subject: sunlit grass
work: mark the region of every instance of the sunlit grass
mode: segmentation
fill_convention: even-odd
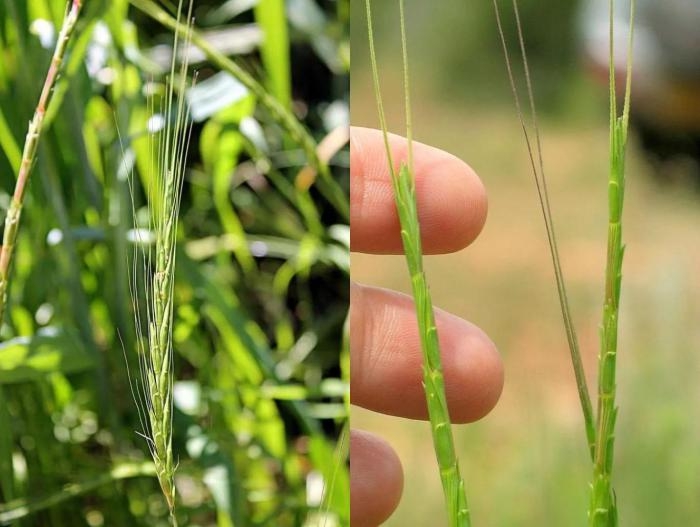
[[[306,4],[299,12],[319,22],[311,28],[280,18],[282,2],[264,2],[233,14],[216,0],[196,1],[197,29],[191,38],[203,45],[197,59],[198,91],[175,87],[197,111],[187,153],[183,137],[160,142],[180,145],[155,171],[148,133],[159,126],[153,119],[167,74],[158,57],[172,53],[173,30],[186,37],[172,2],[86,2],[47,113],[22,214],[0,354],[0,519],[20,518],[23,526],[169,525],[173,504],[180,525],[286,526],[347,524],[349,495],[344,445],[336,443],[347,422],[347,375],[339,367],[347,306],[347,152],[315,150],[323,138],[342,127],[347,94],[342,60],[348,31],[336,17],[335,5]],[[65,0],[7,0],[0,9],[0,27],[11,28],[0,38],[0,136],[0,209],[10,205],[17,151],[6,144],[22,141],[49,65],[52,44],[66,7]],[[289,33],[265,44],[277,50],[303,50],[303,61],[292,55],[261,60],[262,35],[281,22],[289,25]],[[133,245],[143,248],[160,237],[160,249],[152,245],[152,266],[130,268]],[[123,349],[130,358],[132,379],[148,402],[140,419],[129,388]],[[313,85],[313,94],[297,83],[307,68],[334,72]],[[218,42],[203,38],[220,33],[249,49],[233,55]],[[134,331],[130,284],[137,282],[142,328]],[[189,127],[162,119],[163,136]],[[143,381],[136,376],[138,346],[145,364]],[[227,82],[226,97],[217,96],[216,81]],[[178,72],[187,53],[174,53]],[[323,36],[322,54],[313,45]],[[284,67],[295,73],[285,81]],[[169,174],[181,177],[164,185]],[[149,462],[149,445],[157,463]]]

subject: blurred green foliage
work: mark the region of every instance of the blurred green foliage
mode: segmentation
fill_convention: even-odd
[[[409,56],[414,69],[414,78],[427,77],[440,94],[452,100],[468,101],[501,100],[510,97],[494,15],[492,2],[465,2],[458,0],[442,0],[438,2],[412,2],[407,12],[407,30],[409,37]],[[544,110],[559,110],[566,100],[566,89],[577,80],[577,14],[578,0],[522,0],[518,2],[523,26],[527,28],[527,48],[532,72],[540,81],[537,92],[539,107]],[[373,14],[378,41],[384,42],[379,50],[380,62],[390,71],[399,70],[399,64],[386,64],[399,58],[398,21],[398,8],[395,1],[373,3]],[[352,48],[355,56],[354,69],[359,72],[368,70],[367,31],[358,23],[352,33]],[[504,18],[504,31],[514,50],[517,43],[515,22],[512,16]],[[353,20],[363,20],[361,1],[352,4]],[[510,1],[502,2],[502,9],[509,11],[512,7]]]
[[[343,327],[346,315],[349,231],[342,213],[297,177],[307,161],[301,148],[259,101],[230,75],[210,65],[208,58],[191,50],[199,80],[188,96],[195,122],[182,201],[175,301],[175,405],[174,430],[181,525],[347,525],[349,496],[343,431],[346,423],[347,362]],[[146,95],[160,92],[162,75],[169,62],[172,35],[125,0],[85,2],[85,6],[48,114],[24,209],[0,350],[0,525],[167,525],[166,507],[147,461],[148,455],[128,375],[137,387],[136,332],[129,281],[143,282],[142,269],[130,275],[136,228],[145,226],[150,209],[159,206],[148,197],[151,176],[147,128],[156,122]],[[349,52],[348,1],[259,2],[196,1],[196,26],[219,51],[234,58],[288,108],[318,142],[335,128],[347,126]],[[66,5],[64,0],[9,0],[0,5],[0,205],[8,207],[27,123],[34,109]],[[333,180],[348,194],[347,152],[343,149],[330,159]],[[266,33],[284,27],[288,34],[265,39]]]

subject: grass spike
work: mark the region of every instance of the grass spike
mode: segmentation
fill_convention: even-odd
[[[536,143],[533,147],[523,113],[506,43],[497,0],[493,0],[498,28],[505,57],[509,80],[525,139],[545,221],[551,254],[555,269],[556,281],[582,408],[593,467],[593,479],[589,512],[589,525],[593,527],[617,527],[618,513],[611,481],[613,459],[614,431],[617,414],[615,403],[615,382],[620,290],[624,249],[622,242],[622,215],[624,192],[625,155],[630,104],[634,13],[636,4],[632,0],[630,8],[630,30],[623,114],[618,117],[614,56],[614,0],[609,1],[610,30],[609,84],[610,94],[610,173],[608,185],[609,205],[608,249],[606,269],[605,291],[599,360],[597,413],[594,423],[590,396],[586,383],[573,324],[569,312],[568,302],[561,269],[544,174],[542,151],[532,88],[517,1],[512,0],[524,70]]]
[[[455,450],[445,391],[438,336],[430,293],[423,267],[420,228],[417,207],[412,151],[412,125],[410,107],[409,75],[404,4],[403,0],[399,0],[406,121],[408,146],[408,163],[402,163],[397,173],[393,160],[388,139],[388,133],[380,89],[380,83],[374,41],[370,0],[365,0],[372,73],[378,111],[401,229],[401,234],[414,297],[423,357],[423,377],[434,447],[439,469],[448,515],[448,526],[453,527],[469,527],[471,523],[464,482],[461,477]]]
[[[177,27],[185,27],[184,31],[176,31],[173,46],[173,60],[160,108],[164,122],[163,130],[150,130],[151,140],[149,145],[150,167],[154,172],[149,184],[154,186],[146,194],[155,198],[150,207],[148,231],[154,233],[155,241],[142,238],[140,229],[136,229],[137,235],[135,256],[129,271],[132,291],[132,303],[135,314],[140,378],[134,382],[131,389],[137,404],[145,438],[154,463],[156,475],[169,509],[172,525],[177,526],[175,511],[176,495],[174,476],[177,464],[173,452],[172,438],[173,396],[173,313],[177,226],[184,175],[184,165],[187,157],[192,127],[187,117],[189,109],[185,100],[185,92],[188,87],[187,75],[189,66],[187,55],[178,52],[190,45],[193,25],[192,18],[192,1],[188,1],[186,14],[182,15],[185,0],[179,0],[176,21]],[[140,319],[139,296],[145,296],[145,322]],[[143,270],[145,295],[139,292],[139,266]],[[136,217],[133,185],[129,182],[132,198],[132,215]],[[152,99],[148,104],[152,115],[157,114]],[[175,63],[180,54],[184,57],[178,70]]]
[[[614,0],[609,1],[610,22],[609,36],[610,40],[609,58],[610,64],[610,167],[608,185],[608,238],[604,301],[599,359],[598,386],[597,441],[595,450],[589,516],[589,527],[616,527],[618,523],[617,505],[612,483],[615,431],[618,410],[616,406],[616,366],[618,339],[619,306],[624,248],[622,240],[622,216],[624,200],[625,172],[625,161],[631,92],[632,62],[634,36],[635,0],[630,3],[630,28],[627,55],[625,90],[622,115],[618,115],[616,96],[616,74],[614,60]]]

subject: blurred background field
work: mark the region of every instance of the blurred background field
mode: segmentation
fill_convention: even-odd
[[[506,385],[497,408],[481,422],[457,428],[457,442],[475,526],[585,525],[590,471],[580,410],[558,303],[542,219],[521,133],[508,87],[491,2],[466,3],[455,0],[408,3],[409,55],[412,67],[415,139],[444,149],[467,161],[483,179],[489,195],[489,219],[476,243],[458,254],[427,258],[428,278],[436,305],[477,323],[495,341],[505,361]],[[692,173],[670,178],[658,173],[641,151],[635,135],[630,148],[624,238],[626,243],[618,368],[619,423],[617,428],[615,481],[622,526],[695,525],[700,514],[700,383],[700,279],[697,272],[700,259],[700,198]],[[590,385],[595,388],[598,330],[601,313],[607,213],[607,93],[585,72],[576,40],[576,2],[522,2],[521,9],[542,123],[544,155],[559,246]],[[352,426],[373,431],[388,439],[401,456],[406,475],[403,501],[387,526],[445,525],[441,490],[427,424],[378,415],[352,407]],[[403,133],[398,12],[397,2],[374,2],[382,82],[392,132]],[[363,2],[352,2],[352,43],[351,122],[356,125],[378,126],[369,70]],[[410,292],[403,258],[352,254],[352,280]],[[507,29],[512,43],[513,16],[508,15]]]
[[[206,54],[187,49],[198,83],[187,95],[195,121],[187,161],[178,240],[174,333],[175,362],[174,457],[177,463],[177,515],[182,526],[256,526],[347,525],[349,496],[343,430],[346,422],[347,358],[343,328],[348,300],[347,152],[343,147],[348,118],[349,1],[195,1],[195,5],[196,26],[211,45]],[[46,121],[23,212],[0,345],[0,524],[18,526],[169,526],[167,508],[154,475],[127,372],[138,383],[137,339],[129,281],[143,282],[138,266],[129,274],[135,239],[148,239],[147,229],[154,175],[149,159],[148,131],[165,125],[147,96],[159,93],[172,56],[173,33],[136,7],[156,5],[148,0],[86,0]],[[4,0],[0,6],[0,202],[3,217],[9,204],[27,124],[34,110],[68,1],[64,0]],[[331,176],[325,179],[308,167],[308,149],[335,130],[335,147],[327,150]],[[261,86],[258,93],[239,82],[224,57],[230,57]],[[276,98],[288,117],[270,111],[269,98]],[[310,137],[306,144],[293,128],[302,125]],[[177,2],[156,2],[173,13]]]

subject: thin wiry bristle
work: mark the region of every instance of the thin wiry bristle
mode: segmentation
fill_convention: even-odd
[[[561,311],[577,385],[579,398],[584,418],[586,437],[591,457],[595,443],[595,427],[591,399],[586,380],[577,337],[571,313],[559,254],[545,175],[541,141],[532,85],[517,0],[512,0],[513,11],[515,16],[519,47],[525,78],[527,98],[534,137],[533,141],[526,121],[512,67],[509,50],[506,41],[497,0],[493,0],[497,25],[505,60],[510,87],[513,95],[517,113],[522,129],[544,221],[555,276]]]

